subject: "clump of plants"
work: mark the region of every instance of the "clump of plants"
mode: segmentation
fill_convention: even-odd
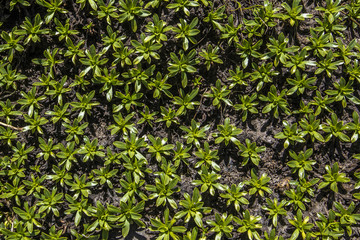
[[[0,11],[0,238],[8,240],[19,239],[124,239],[139,234],[146,238],[183,240],[226,239],[360,239],[358,227],[360,219],[359,205],[360,193],[359,145],[360,49],[359,36],[360,0],[289,1],[151,0],[79,0],[71,2],[62,0],[5,0]]]

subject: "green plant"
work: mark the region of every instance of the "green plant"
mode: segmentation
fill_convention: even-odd
[[[22,196],[26,194],[26,192],[24,189],[25,187],[26,186],[20,183],[20,178],[15,178],[12,180],[12,184],[8,183],[9,182],[5,183],[5,185],[1,195],[0,196],[1,199],[15,199],[15,203],[19,206],[21,206],[20,196]],[[20,172],[23,176],[20,175],[21,177],[25,177],[24,173],[22,172]],[[8,174],[10,175],[11,172],[9,170]]]
[[[256,87],[256,91],[260,91],[265,83],[271,83],[272,81],[272,77],[277,75],[280,73],[278,72],[273,70],[273,64],[271,63],[266,64],[264,63],[260,66],[254,63],[252,63],[252,66],[254,70],[255,71],[251,73],[251,77],[252,77],[251,81],[258,81],[258,83]]]
[[[22,219],[26,227],[30,234],[33,233],[34,229],[34,225],[37,227],[41,228],[42,226],[42,224],[37,220],[43,218],[43,214],[36,213],[36,205],[29,207],[28,202],[25,202],[24,205],[25,210],[22,209],[17,207],[13,207],[13,211]]]
[[[14,116],[21,116],[22,114],[22,112],[15,110],[16,103],[12,103],[9,98],[8,100],[7,98],[6,102],[0,101],[0,108],[1,106],[0,116],[1,118],[5,118],[7,124],[11,124],[11,117]]]
[[[307,39],[310,41],[310,44],[304,47],[307,51],[311,50],[313,55],[319,57],[325,57],[329,50],[329,48],[334,48],[338,46],[332,41],[330,41],[332,36],[328,33],[325,34],[323,33],[319,35],[313,30],[315,29],[310,29],[310,35],[312,36]]]
[[[209,130],[210,128],[210,126],[209,125],[203,126],[205,127],[200,128],[200,123],[198,123],[193,119],[192,119],[190,128],[188,128],[184,126],[180,126],[180,129],[188,133],[184,136],[183,136],[186,140],[186,144],[189,144],[194,143],[197,148],[200,148],[200,144],[199,140],[201,139],[205,139],[206,135],[205,132]]]
[[[181,162],[183,162],[187,165],[189,164],[187,159],[191,156],[188,152],[191,150],[192,146],[190,145],[186,146],[186,147],[182,144],[180,142],[176,142],[175,150],[174,148],[173,151],[173,159],[175,166],[179,166]]]
[[[247,67],[251,61],[251,57],[256,58],[261,58],[261,54],[258,51],[262,45],[263,43],[263,41],[261,40],[257,41],[254,45],[251,40],[251,38],[249,42],[247,39],[244,39],[241,43],[241,44],[236,42],[236,44],[237,54],[241,56],[239,57],[242,58],[242,64],[243,68],[247,68]]]
[[[24,108],[28,108],[28,112],[27,113],[29,117],[32,117],[35,109],[39,109],[40,107],[40,106],[39,102],[45,100],[46,98],[46,96],[42,95],[43,96],[36,97],[36,93],[37,91],[36,87],[34,87],[27,93],[21,91],[20,94],[23,98],[22,98],[17,102],[21,105],[21,110],[24,110]]]
[[[279,109],[280,109],[289,116],[291,113],[290,109],[288,107],[288,103],[286,99],[283,98],[286,96],[287,91],[288,90],[284,89],[278,95],[275,85],[272,85],[269,92],[268,92],[267,96],[261,95],[259,97],[260,101],[271,102],[265,106],[262,110],[262,113],[267,113],[273,110],[273,114],[275,118],[279,118]]]
[[[219,31],[220,29],[222,33],[221,35],[221,39],[228,39],[227,43],[228,43],[229,46],[234,40],[235,44],[238,44],[239,42],[238,32],[242,27],[241,23],[240,25],[239,23],[236,27],[234,23],[234,17],[232,13],[229,17],[228,15],[228,23],[223,27],[219,28]],[[244,65],[247,62],[243,62]]]
[[[293,159],[286,164],[292,169],[292,173],[296,173],[298,171],[299,178],[301,179],[305,178],[305,171],[312,171],[312,165],[316,164],[316,161],[312,160],[308,160],[311,156],[313,153],[313,149],[312,148],[308,149],[304,152],[302,151],[298,154],[297,154],[293,151],[288,152]]]
[[[89,66],[80,73],[80,77],[81,77],[85,76],[91,69],[93,72],[93,77],[101,75],[101,69],[100,67],[108,62],[108,58],[102,58],[102,57],[105,53],[106,49],[104,49],[100,52],[96,54],[96,49],[94,45],[91,45],[90,48],[85,50],[85,55],[84,57],[79,59],[82,65]]]
[[[321,213],[317,213],[317,215],[320,221],[316,221],[315,223],[320,231],[314,233],[317,236],[321,236],[323,240],[324,239],[336,239],[336,240],[340,237],[344,235],[344,231],[340,226],[339,222],[336,220],[336,216],[334,211],[331,208],[328,215],[328,217]]]
[[[325,123],[320,125],[319,129],[329,134],[325,137],[325,140],[326,142],[330,140],[333,137],[335,137],[339,139],[343,142],[350,142],[350,139],[343,131],[347,130],[347,126],[345,125],[344,125],[343,121],[338,121],[338,118],[336,114],[332,112],[331,117],[331,121],[330,119],[326,119],[326,125]]]
[[[171,3],[167,5],[167,8],[172,9],[174,9],[176,13],[177,12],[181,10],[188,16],[190,16],[190,11],[187,9],[190,7],[196,7],[200,6],[198,2],[197,1],[187,0],[176,0],[176,2],[175,3]]]
[[[301,126],[302,130],[300,133],[301,136],[304,137],[308,135],[310,135],[310,138],[313,143],[315,141],[315,139],[321,142],[325,142],[325,140],[322,135],[318,132],[320,129],[320,119],[316,119],[315,115],[312,113],[305,115],[305,117],[300,120],[299,125]]]
[[[123,154],[132,158],[135,156],[135,158],[140,159],[145,159],[145,157],[138,151],[142,148],[147,147],[147,145],[145,142],[143,137],[139,138],[137,137],[135,133],[132,132],[128,135],[124,135],[123,140],[124,138],[124,142],[118,141],[114,141],[113,145],[121,150],[123,150],[122,153]]]
[[[269,233],[265,231],[264,234],[265,240],[284,240],[284,239],[281,235],[280,237],[276,235],[276,233],[275,229],[273,229],[269,232],[271,233]]]
[[[179,116],[183,114],[186,114],[187,110],[187,109],[192,110],[194,110],[194,108],[196,105],[200,105],[201,104],[197,101],[192,101],[197,95],[199,91],[199,88],[194,89],[189,93],[185,94],[184,90],[180,88],[180,96],[174,96],[173,99],[173,104],[178,105],[181,107],[177,110],[176,115]]]
[[[248,86],[248,84],[246,80],[250,75],[250,73],[249,72],[245,72],[242,70],[240,70],[240,66],[237,66],[235,70],[229,70],[230,77],[226,80],[231,81],[231,84],[229,85],[229,89],[231,89],[238,85],[242,86],[240,85]]]
[[[290,198],[291,199],[287,201],[286,206],[291,205],[294,210],[300,209],[305,211],[306,209],[306,207],[304,203],[309,203],[310,201],[310,199],[306,197],[305,198],[305,194],[302,190],[301,192],[301,188],[299,186],[295,189],[286,190],[285,193],[288,198]]]
[[[235,208],[236,211],[240,211],[240,205],[243,204],[247,205],[250,202],[244,197],[248,194],[247,193],[246,191],[241,191],[244,185],[244,183],[240,182],[238,185],[234,184],[231,185],[231,187],[226,186],[226,193],[222,193],[219,195],[223,198],[227,199],[227,206],[230,206],[228,205],[233,204]]]
[[[182,19],[180,19],[180,23],[177,24],[178,27],[173,27],[171,30],[176,33],[175,38],[179,38],[183,39],[183,44],[182,44],[184,51],[188,50],[189,46],[189,42],[196,44],[197,42],[194,36],[198,35],[201,32],[197,29],[195,29],[195,27],[198,23],[198,19],[197,17],[193,19],[189,25],[186,20]],[[176,0],[179,1],[184,1],[182,0]],[[187,1],[189,0],[184,0]]]
[[[348,82],[342,77],[341,77],[339,82],[334,82],[333,85],[335,89],[333,90],[326,90],[325,93],[330,96],[333,96],[333,100],[336,101],[341,101],[343,107],[345,108],[347,105],[347,99],[349,100],[353,103],[357,105],[359,105],[360,103],[360,99],[359,99],[353,95],[354,91],[353,86],[353,80],[349,80]]]
[[[154,90],[153,95],[153,97],[158,99],[161,98],[163,92],[164,94],[170,98],[174,97],[173,96],[173,95],[169,90],[172,86],[171,84],[167,83],[166,83],[169,77],[169,75],[167,74],[163,77],[161,73],[162,72],[157,72],[156,76],[155,78],[151,78],[151,82],[147,85],[150,90]]]
[[[304,47],[300,52],[294,55],[289,55],[289,60],[286,62],[285,67],[290,68],[290,73],[293,74],[295,73],[297,69],[305,70],[305,67],[308,66],[316,66],[316,62],[312,60],[304,60],[308,57],[307,52],[307,51]]]
[[[192,198],[188,193],[184,193],[184,196],[185,200],[180,200],[179,205],[183,207],[184,209],[180,211],[179,211],[175,214],[174,218],[179,219],[184,217],[185,216],[184,222],[187,223],[189,222],[191,218],[193,218],[196,225],[202,228],[203,226],[203,214],[205,214],[210,213],[212,209],[209,207],[204,207],[204,202],[201,202],[202,198],[198,188],[195,188],[193,191]]]
[[[76,198],[71,196],[67,194],[64,196],[69,204],[68,203],[69,210],[68,208],[65,212],[65,214],[70,214],[74,215],[75,212],[74,220],[75,226],[78,226],[81,220],[82,216],[83,213],[88,216],[92,215],[90,211],[92,207],[88,204],[88,200],[83,198],[82,197],[80,202],[76,201],[78,199]]]
[[[320,25],[313,30],[320,32],[322,34],[330,33],[330,41],[334,41],[334,35],[338,35],[342,37],[344,37],[343,33],[342,33],[345,29],[346,31],[346,26],[342,25],[340,22],[342,19],[340,14],[330,15],[327,14],[323,16],[323,19],[316,18],[315,21]]]
[[[274,137],[278,139],[285,139],[284,146],[285,150],[290,144],[294,144],[296,142],[302,143],[306,141],[305,140],[302,135],[300,131],[297,127],[297,123],[295,123],[291,125],[286,121],[284,119],[283,124],[284,128],[282,132],[277,133]]]
[[[41,233],[41,237],[44,239],[49,240],[66,240],[67,238],[65,237],[61,237],[63,231],[61,229],[56,232],[56,229],[54,224],[50,229],[48,234],[44,232]]]
[[[115,46],[114,53],[113,52],[114,61],[112,62],[112,66],[116,66],[119,62],[122,67],[123,67],[126,65],[132,65],[132,60],[131,62],[130,56],[134,51],[134,49],[130,49],[121,42],[117,42],[114,46]]]
[[[313,100],[308,104],[317,106],[317,108],[315,112],[315,116],[319,115],[322,111],[324,109],[329,112],[331,113],[334,111],[328,106],[326,106],[330,104],[335,101],[334,100],[331,96],[330,99],[328,95],[325,95],[325,97],[322,97],[320,92],[318,91],[316,91],[316,95],[313,99]]]
[[[359,54],[355,52],[351,51],[357,46],[358,42],[354,39],[350,41],[348,45],[345,45],[340,38],[337,38],[336,40],[338,44],[337,43],[337,48],[341,51],[338,53],[336,53],[336,56],[341,58],[345,64],[346,65],[348,65],[351,61],[353,56],[354,57],[359,57]]]
[[[196,162],[195,166],[193,167],[197,168],[201,167],[203,164],[206,165],[207,168],[211,167],[216,171],[220,171],[220,166],[214,161],[219,160],[218,154],[218,150],[210,150],[209,145],[209,144],[206,140],[204,143],[204,148],[198,147],[198,151],[195,152],[195,154],[200,160]]]
[[[334,57],[332,51],[328,51],[328,52],[325,57],[320,57],[320,61],[317,62],[317,69],[315,72],[315,74],[319,74],[325,71],[328,77],[330,78],[332,74],[332,72],[336,71],[339,68],[337,67],[341,65],[345,62],[341,60],[340,60],[333,62]]]
[[[169,139],[165,138],[161,139],[162,138],[156,137],[156,138],[151,135],[147,135],[148,139],[151,141],[151,145],[148,145],[148,152],[151,153],[152,157],[156,156],[155,157],[155,158],[159,163],[164,157],[165,156],[169,156],[171,152],[175,146],[172,144],[166,144],[168,140]]]
[[[111,19],[117,19],[119,16],[117,12],[117,7],[113,5],[115,5],[115,0],[111,0],[107,2],[107,6],[103,1],[104,0],[97,0],[97,2],[99,5],[99,10],[95,11],[94,11],[94,15],[95,15],[100,19],[105,18],[107,23],[110,24],[107,26],[111,25]],[[96,4],[93,5],[96,6]],[[97,9],[93,9],[95,10]]]
[[[206,223],[213,227],[209,230],[216,233],[215,238],[215,240],[221,240],[224,234],[227,238],[229,238],[233,237],[231,233],[234,227],[231,223],[233,219],[233,215],[232,214],[228,215],[227,213],[224,213],[221,215],[217,213],[215,213],[215,221],[213,220],[207,220]]]
[[[21,142],[17,141],[16,146],[12,146],[12,148],[13,154],[11,160],[13,162],[17,162],[20,166],[20,164],[24,164],[27,159],[28,161],[28,154],[32,152],[32,151],[36,148],[33,146],[26,148],[26,144]]]
[[[84,130],[88,127],[88,122],[85,122],[80,125],[81,119],[77,118],[75,118],[72,124],[72,126],[70,123],[64,122],[61,124],[67,129],[64,131],[68,134],[66,140],[66,141],[70,142],[73,138],[75,142],[77,144],[79,144],[79,136],[80,136],[84,134]]]
[[[79,149],[77,148],[75,148],[75,141],[70,141],[72,142],[67,142],[66,146],[60,143],[58,144],[59,148],[60,151],[55,156],[61,159],[59,163],[60,166],[64,165],[64,166],[68,171],[71,169],[73,162],[77,162],[76,154],[78,154]]]
[[[201,185],[201,189],[200,189],[202,193],[207,191],[208,189],[210,193],[210,195],[214,196],[215,194],[215,189],[221,190],[221,191],[225,190],[225,187],[221,184],[217,182],[221,177],[221,175],[215,173],[214,171],[210,172],[209,171],[205,165],[202,165],[201,167],[201,171],[197,173],[199,173],[201,180],[194,180],[193,179],[192,184],[196,186]]]
[[[203,20],[203,22],[208,22],[212,23],[213,27],[218,29],[222,32],[223,28],[219,21],[223,20],[228,16],[224,13],[226,6],[224,5],[219,7],[215,9],[213,3],[210,3],[211,9],[212,10],[208,11],[207,15]]]
[[[325,168],[327,174],[323,175],[324,181],[319,184],[318,189],[321,189],[326,187],[329,185],[330,185],[330,189],[336,193],[338,192],[338,184],[341,183],[346,183],[350,181],[350,179],[346,177],[346,174],[344,173],[339,173],[339,166],[338,162],[335,162],[331,168],[330,165],[326,165]]]
[[[224,121],[224,125],[217,125],[217,128],[218,132],[213,133],[212,136],[215,137],[216,137],[215,142],[215,144],[218,144],[224,141],[226,146],[228,145],[230,141],[234,143],[235,145],[239,145],[239,143],[240,143],[238,139],[236,139],[236,136],[242,133],[244,131],[229,123],[231,122],[230,121],[230,118],[226,118]]]
[[[293,26],[298,27],[299,23],[299,21],[302,21],[306,19],[307,18],[312,18],[313,15],[308,13],[301,13],[303,7],[300,0],[292,0],[292,5],[290,6],[287,2],[283,2],[281,5],[285,10],[286,12],[280,15],[283,20],[289,20],[290,25]]]
[[[156,122],[166,122],[166,127],[168,128],[170,127],[172,123],[179,124],[179,122],[177,118],[178,117],[177,112],[169,107],[168,110],[162,106],[160,106],[160,107],[162,118],[157,119]]]
[[[118,18],[117,20],[121,23],[125,22],[126,21],[130,21],[131,23],[131,28],[135,33],[137,30],[137,25],[136,18],[134,18],[138,16],[141,17],[146,17],[152,14],[147,10],[143,9],[143,1],[131,0],[120,0],[119,3],[119,8],[118,9],[120,13]]]
[[[274,66],[277,67],[281,62],[284,66],[285,65],[291,53],[295,53],[299,50],[299,46],[294,46],[288,47],[289,38],[285,38],[284,34],[280,33],[278,37],[278,39],[276,39],[272,37],[269,38],[269,43],[266,44],[268,49],[271,51],[267,53],[260,59],[262,59],[266,60],[270,58],[274,58]]]
[[[289,78],[286,79],[289,84],[294,86],[287,91],[287,95],[291,95],[295,93],[296,91],[297,95],[304,94],[305,90],[306,89],[311,90],[315,90],[317,87],[313,85],[316,83],[317,79],[318,78],[314,77],[307,78],[307,74],[301,74],[299,70],[296,70],[295,75],[295,79]]]
[[[186,228],[183,226],[174,226],[177,220],[176,218],[169,219],[169,210],[167,207],[164,212],[164,222],[162,222],[159,218],[151,219],[150,218],[151,223],[150,230],[153,231],[158,231],[160,236],[156,239],[160,240],[165,239],[171,239],[169,238],[176,240],[180,240],[180,237],[176,234],[186,232]]]
[[[340,222],[341,226],[345,226],[348,236],[351,236],[352,234],[352,230],[351,225],[356,224],[357,224],[358,221],[360,221],[360,214],[354,213],[355,209],[355,205],[354,202],[351,202],[348,208],[346,210],[343,205],[338,202],[334,202],[334,207],[339,211],[334,214],[338,217],[340,217]]]
[[[197,53],[195,49],[193,49],[187,54],[185,54],[182,49],[179,51],[180,59],[177,57],[175,53],[171,52],[170,55],[171,60],[169,63],[168,71],[171,73],[169,74],[171,77],[177,75],[179,72],[181,75],[181,83],[183,88],[185,88],[186,87],[188,82],[187,73],[193,73],[197,72],[197,69],[193,66],[198,63],[198,61],[195,57]]]
[[[122,156],[122,157],[124,161],[124,166],[132,175],[136,184],[139,184],[141,180],[141,179],[145,177],[145,173],[150,173],[152,172],[151,169],[147,168],[147,165],[148,163],[145,158],[142,158],[138,159],[134,157],[132,158],[130,158],[125,155]]]
[[[167,202],[169,203],[172,208],[177,209],[177,204],[176,202],[171,195],[172,195],[176,192],[180,192],[180,188],[176,187],[177,183],[178,183],[178,179],[176,178],[171,179],[170,177],[161,172],[159,176],[161,178],[156,178],[155,181],[155,185],[146,185],[145,187],[147,191],[154,192],[149,197],[149,199],[153,199],[156,198],[156,206],[164,205],[165,206]]]
[[[67,40],[66,38],[66,44],[65,42],[66,47],[66,51],[64,52],[64,56],[67,57],[71,57],[73,64],[76,64],[76,61],[77,57],[83,58],[87,57],[86,56],[84,52],[80,47],[85,43],[85,40],[80,40],[75,46],[73,42],[69,37]]]
[[[240,151],[241,151],[240,156],[242,156],[243,157],[242,166],[244,166],[251,160],[254,165],[258,166],[260,161],[260,156],[257,154],[263,152],[267,149],[266,148],[265,146],[258,147],[256,146],[256,142],[251,143],[249,139],[246,139],[245,142],[246,146],[240,143],[238,146]]]
[[[352,119],[354,120],[346,125],[348,131],[349,130],[354,131],[353,134],[350,139],[352,143],[357,141],[360,133],[360,126],[359,115],[355,110],[352,114]]]
[[[213,46],[209,44],[207,47],[207,49],[202,49],[202,52],[199,53],[200,56],[204,58],[205,62],[205,63],[207,70],[210,70],[211,67],[214,63],[223,64],[223,61],[220,59],[218,54],[219,48],[217,45],[214,49]]]
[[[0,141],[1,139],[4,143],[5,142],[11,147],[13,143],[11,142],[14,141],[18,138],[18,134],[17,132],[12,130],[13,129],[7,128],[5,129],[4,127],[0,126]]]
[[[283,199],[279,204],[277,197],[272,200],[268,198],[266,198],[267,206],[263,206],[262,209],[266,211],[269,215],[269,219],[270,217],[272,219],[272,223],[274,227],[277,227],[278,221],[278,217],[281,215],[287,215],[287,211],[284,208],[287,202]]]
[[[163,45],[159,43],[154,41],[145,41],[146,36],[143,32],[140,36],[141,43],[140,41],[134,40],[131,41],[132,46],[134,47],[138,56],[134,59],[133,64],[139,64],[142,60],[142,59],[146,60],[150,65],[151,62],[151,58],[158,59],[160,59],[160,55],[155,51],[159,50],[162,46]]]
[[[118,208],[111,205],[109,205],[109,211],[114,213],[118,213],[120,214],[117,218],[119,222],[120,220],[120,225],[122,229],[122,236],[125,237],[129,234],[131,224],[135,223],[140,227],[145,227],[145,225],[141,220],[142,216],[141,213],[144,209],[145,205],[144,201],[139,202],[136,204],[134,204],[130,201],[126,203],[127,202],[120,201],[120,207]]]
[[[28,196],[34,193],[35,192],[39,193],[41,190],[45,188],[42,184],[47,176],[44,175],[40,177],[35,177],[32,173],[30,177],[32,181],[27,180],[23,180],[23,182],[27,187],[28,189],[27,194]]]
[[[147,25],[145,26],[146,28],[146,32],[150,33],[144,40],[144,42],[148,42],[154,40],[158,43],[162,43],[160,42],[162,41],[166,42],[168,39],[165,33],[171,30],[173,28],[170,26],[166,26],[166,22],[165,22],[162,20],[160,20],[158,15],[156,14],[155,14],[151,17],[153,17],[153,21],[149,21]]]
[[[75,30],[70,30],[70,25],[69,23],[70,19],[67,19],[64,25],[56,18],[54,18],[54,23],[57,25],[55,35],[59,35],[59,41],[62,41],[63,39],[67,40],[70,39],[70,35],[75,35],[79,34],[79,31]]]
[[[269,180],[270,182],[270,177],[268,177],[266,173],[263,173],[258,179],[256,170],[253,167],[251,170],[251,178],[248,180],[247,180],[243,182],[247,185],[250,185],[251,187],[249,191],[249,195],[252,195],[257,193],[262,197],[264,197],[264,192],[265,192],[271,195],[272,191],[269,187],[267,187]]]
[[[25,17],[25,20],[22,25],[19,26],[23,29],[17,29],[14,33],[17,35],[27,35],[26,39],[24,40],[24,44],[28,44],[31,41],[35,43],[36,42],[40,42],[40,38],[39,35],[44,35],[49,33],[49,29],[41,29],[43,22],[41,18],[40,14],[37,14],[34,19],[33,22],[35,23],[32,23],[30,19],[27,17]]]
[[[251,96],[247,95],[239,95],[239,96],[241,103],[237,104],[234,105],[234,109],[238,111],[241,110],[242,110],[242,121],[245,122],[248,116],[248,114],[249,112],[255,114],[259,113],[258,112],[257,108],[254,106],[256,106],[260,103],[258,101],[254,101],[257,99],[257,93],[253,93]]]
[[[134,84],[136,94],[137,93],[139,93],[143,84],[146,87],[148,87],[148,82],[150,78],[150,76],[152,76],[155,69],[155,65],[152,65],[143,71],[141,64],[138,64],[136,67],[131,69],[127,72],[123,72],[122,75],[124,78],[129,79],[126,82],[125,90],[128,91],[126,89],[130,84]]]
[[[146,201],[148,200],[148,196],[143,192],[142,193],[141,187],[145,184],[145,180],[139,180],[137,183],[133,178],[130,172],[126,171],[124,175],[126,179],[120,179],[120,183],[121,187],[117,189],[116,190],[117,193],[124,193],[124,194],[120,200],[122,202],[135,202],[136,200],[136,196],[140,197],[142,200]]]
[[[63,0],[49,0],[49,2],[48,2],[44,0],[36,0],[36,3],[41,6],[45,7],[48,13],[45,17],[45,23],[48,24],[49,24],[57,12],[64,14],[68,13],[68,12],[65,8],[59,7],[63,4]]]
[[[6,43],[0,45],[0,52],[2,52],[8,50],[8,52],[7,57],[3,60],[7,60],[11,63],[14,57],[15,51],[21,52],[24,51],[24,47],[19,43],[24,37],[24,36],[15,37],[15,31],[17,30],[16,26],[10,33],[3,31],[1,33],[1,37]]]
[[[118,35],[119,31],[115,31],[115,33],[109,24],[106,28],[107,35],[103,34],[102,37],[102,39],[104,47],[104,51],[106,51],[106,52],[110,49],[116,51],[117,48],[119,48],[123,47],[123,42],[121,41],[125,40],[126,37],[122,35],[120,36]]]
[[[119,80],[120,73],[117,72],[115,68],[111,69],[110,72],[109,72],[107,68],[103,69],[103,74],[95,77],[94,80],[94,82],[99,84],[103,84],[103,86],[100,90],[100,92],[106,92],[106,95],[105,95],[108,102],[111,102],[113,98],[114,93],[114,89],[116,86],[120,86],[124,84],[123,81]]]
[[[54,116],[49,120],[51,121],[55,124],[56,123],[59,121],[61,121],[68,124],[70,123],[70,121],[68,117],[70,114],[71,113],[67,111],[70,105],[70,103],[66,103],[63,105],[54,105],[54,111],[50,111],[50,110],[45,112],[46,115]]]
[[[54,73],[56,73],[56,65],[58,65],[64,62],[63,60],[57,59],[57,55],[59,50],[58,48],[54,48],[52,52],[50,49],[46,49],[43,53],[43,54],[45,58],[36,58],[32,59],[32,61],[34,64],[41,65],[44,67],[45,67],[45,72],[48,73],[49,71],[49,75],[53,78],[54,78]]]
[[[101,202],[100,201],[96,201],[96,207],[92,207],[90,210],[91,216],[95,218],[95,221],[90,224],[87,231],[91,232],[97,229],[98,228],[100,229],[102,234],[101,235],[102,239],[108,239],[109,233],[113,226],[115,226],[117,219],[118,221],[118,216],[116,216],[112,214],[113,212],[108,209],[108,207],[105,208]]]
[[[19,3],[23,6],[30,6],[30,3],[28,1],[22,0],[11,0],[9,4],[10,8],[10,11],[14,11],[13,10],[15,6],[17,7],[19,7],[15,5],[18,3]],[[21,225],[22,224],[18,224],[18,228],[19,226],[22,230]]]
[[[105,167],[103,167],[99,169],[95,169],[94,168],[93,173],[97,175],[94,178],[95,181],[99,181],[100,185],[104,185],[106,183],[109,188],[112,189],[113,189],[113,185],[111,179],[113,177],[117,174],[118,170],[119,169],[114,169],[110,170],[110,166],[108,165]]]
[[[71,91],[71,88],[67,88],[66,86],[67,86],[66,80],[67,82],[67,76],[65,75],[61,80],[60,82],[57,82],[51,85],[53,89],[50,89],[44,94],[52,96],[52,100],[53,99],[56,97],[57,97],[58,103],[61,107],[63,104],[63,97],[67,92]]]
[[[118,132],[122,132],[125,135],[131,133],[136,133],[138,132],[133,122],[131,121],[135,114],[135,112],[133,112],[129,114],[124,118],[120,112],[116,114],[113,114],[113,119],[114,117],[115,124],[111,124],[108,128],[108,130],[111,130],[111,135],[114,135],[118,133]]]
[[[302,239],[309,239],[313,235],[310,230],[314,227],[314,224],[310,223],[309,222],[310,219],[308,215],[304,218],[303,219],[303,214],[301,210],[299,208],[296,213],[296,216],[294,216],[294,219],[288,219],[289,223],[295,227],[295,229],[291,236],[290,240],[294,240],[297,239],[301,234]]]
[[[306,180],[306,178],[301,178],[303,179],[299,179],[299,181],[290,181],[290,184],[293,185],[294,185],[299,188],[302,193],[306,193],[310,195],[312,197],[314,197],[314,193],[315,189],[312,187],[321,179],[317,178],[314,178],[309,181]]]
[[[55,165],[52,166],[52,173],[53,171],[54,175],[47,175],[46,179],[54,181],[55,183],[59,182],[61,187],[64,187],[65,180],[71,180],[72,178],[71,174],[68,172],[67,171],[66,166],[62,167],[62,169]]]
[[[221,102],[223,102],[227,105],[232,107],[232,103],[228,96],[231,92],[231,90],[229,90],[228,91],[227,86],[221,86],[221,81],[218,79],[215,86],[211,86],[211,93],[204,93],[204,95],[203,96],[211,98],[213,98],[212,102],[213,106],[217,106],[219,109],[221,106]]]
[[[97,1],[95,0],[76,0],[76,3],[79,4],[80,4],[80,9],[83,9],[86,5],[87,1],[88,2],[90,6],[93,10],[97,10],[98,6],[97,5]]]
[[[44,188],[44,193],[42,194],[38,192],[35,192],[34,196],[39,200],[36,204],[36,205],[41,207],[37,210],[40,215],[42,212],[46,212],[48,215],[51,211],[56,217],[59,217],[60,215],[58,208],[56,205],[63,203],[62,199],[64,194],[62,193],[57,193],[57,189],[55,186],[50,192],[48,189]]]
[[[73,179],[76,181],[65,180],[66,186],[67,184],[70,188],[69,190],[76,193],[73,195],[73,199],[75,200],[80,196],[84,196],[82,197],[88,198],[89,194],[91,194],[90,187],[93,187],[97,185],[97,182],[93,181],[87,181],[87,177],[86,174],[83,174],[80,178],[76,173],[73,177]]]
[[[73,108],[72,107],[72,111],[76,111],[80,110],[77,117],[79,120],[80,121],[84,118],[85,114],[89,115],[90,117],[91,113],[91,109],[96,106],[100,104],[99,102],[92,102],[92,98],[93,99],[95,95],[95,91],[94,90],[90,92],[90,93],[82,95],[78,92],[76,92],[76,96],[79,102],[71,102],[70,104]]]
[[[241,227],[239,227],[237,231],[241,233],[245,233],[246,232],[248,237],[250,240],[255,239],[259,240],[261,239],[259,234],[257,231],[257,229],[261,229],[262,227],[263,226],[259,223],[257,223],[261,220],[261,216],[256,216],[250,215],[248,208],[244,213],[243,211],[243,219],[240,219],[236,217],[234,217],[234,221],[237,223],[241,225]]]
[[[96,156],[101,157],[105,157],[105,153],[102,151],[104,147],[98,144],[98,139],[96,138],[91,141],[90,140],[87,136],[84,136],[83,140],[84,144],[80,146],[79,151],[76,153],[84,155],[83,156],[82,159],[83,162],[87,162],[89,160],[93,161]]]
[[[6,91],[7,90],[11,87],[15,90],[17,90],[18,81],[24,80],[28,78],[25,75],[18,73],[16,69],[13,70],[11,65],[9,63],[6,68],[4,67],[0,67],[0,87],[6,86],[5,87]]]

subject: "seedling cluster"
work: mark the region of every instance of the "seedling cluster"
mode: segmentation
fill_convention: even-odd
[[[0,238],[8,240],[47,239],[51,240],[82,239],[127,239],[138,234],[148,239],[166,240],[227,239],[273,240],[290,239],[359,239],[360,135],[359,107],[360,101],[360,35],[360,0],[286,1],[184,0],[4,0],[0,9]]]

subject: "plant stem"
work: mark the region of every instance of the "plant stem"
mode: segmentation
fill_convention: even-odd
[[[0,121],[0,125],[7,127],[8,127],[15,130],[22,131],[23,129],[24,128],[13,127],[15,126],[9,125]]]

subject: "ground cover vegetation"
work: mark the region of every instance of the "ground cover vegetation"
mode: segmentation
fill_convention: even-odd
[[[359,103],[360,87],[360,0],[290,0],[286,1],[256,0],[243,1],[227,0],[2,0],[0,10],[0,238],[10,240],[43,239],[55,240],[76,239],[172,239],[176,240],[215,239],[261,239],[272,240],[291,239],[360,239],[360,139]]]

